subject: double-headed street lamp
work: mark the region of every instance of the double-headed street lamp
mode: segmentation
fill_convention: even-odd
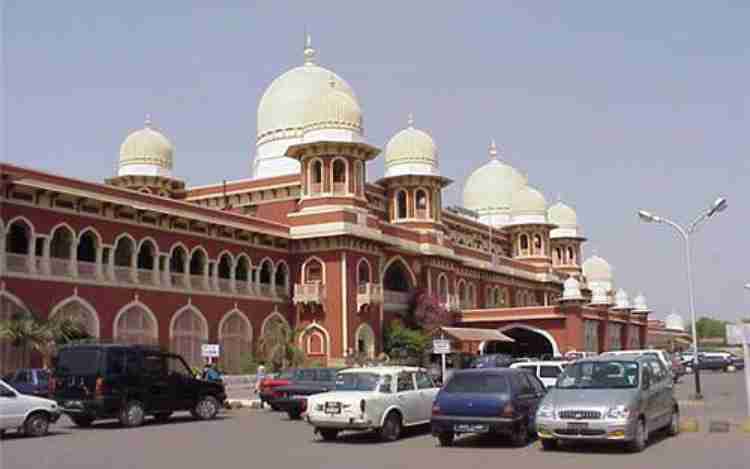
[[[690,240],[690,236],[695,233],[700,223],[714,216],[727,208],[727,202],[725,198],[719,197],[715,201],[711,207],[695,219],[686,229],[671,220],[658,216],[643,210],[638,211],[638,215],[642,221],[646,222],[663,223],[672,227],[681,235],[685,242],[685,247],[688,285],[689,301],[692,325],[693,347],[693,367],[695,378],[695,399],[702,399],[699,367],[698,363],[699,359],[694,298],[691,259]]]

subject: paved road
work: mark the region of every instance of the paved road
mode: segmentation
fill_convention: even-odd
[[[286,415],[258,410],[240,410],[226,413],[218,421],[194,422],[186,415],[179,415],[169,424],[150,423],[138,429],[122,429],[113,423],[105,422],[87,430],[75,428],[65,418],[53,427],[53,434],[43,439],[30,439],[8,435],[0,444],[0,469],[171,468],[189,469],[193,468],[214,469],[225,467],[368,469],[422,467],[432,469],[479,468],[510,464],[538,468],[613,469],[641,467],[677,468],[681,469],[713,467],[747,469],[750,456],[750,436],[736,432],[725,434],[701,432],[671,438],[657,437],[643,454],[628,454],[617,448],[595,446],[566,449],[552,453],[542,452],[535,443],[519,450],[499,441],[470,437],[460,440],[455,448],[438,448],[424,429],[412,431],[402,440],[394,443],[380,443],[369,434],[351,434],[332,444],[318,441],[307,424],[287,421]],[[719,400],[736,402],[732,399],[718,397],[729,390],[732,396],[744,392],[739,375],[710,375],[705,378],[707,392]],[[680,385],[679,394],[689,392],[690,380]]]

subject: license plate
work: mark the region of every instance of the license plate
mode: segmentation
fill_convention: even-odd
[[[82,407],[82,402],[80,401],[66,401],[65,403],[65,407],[72,408],[78,408]]]
[[[333,414],[337,414],[341,413],[341,404],[339,403],[332,403],[328,402],[330,403],[326,403],[325,410],[326,413]]]
[[[487,433],[489,430],[489,425],[485,424],[455,424],[454,427],[454,432],[459,433]]]
[[[570,422],[567,424],[567,428],[572,430],[576,430],[587,429],[588,427],[588,423],[584,422]]]

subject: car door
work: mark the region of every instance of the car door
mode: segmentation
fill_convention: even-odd
[[[168,377],[167,375],[168,388],[168,396],[170,396],[170,401],[167,407],[173,410],[187,410],[192,408],[198,400],[198,388],[197,381],[193,376],[189,367],[179,355],[165,355],[167,363]]]
[[[22,394],[33,394],[33,378],[31,370],[21,369],[23,370],[18,370],[13,380],[12,386],[16,389],[15,390]]]
[[[144,404],[148,410],[159,411],[170,411],[174,410],[172,388],[169,381],[167,364],[165,355],[156,352],[145,352],[142,356],[142,364],[143,374],[141,382],[143,390],[146,396]]]
[[[534,392],[534,397],[530,399],[530,409],[529,420],[528,420],[530,427],[535,426],[536,413],[540,404],[547,392],[545,385],[540,379],[532,375],[528,375],[525,377],[529,380]]]
[[[420,371],[416,373],[416,380],[417,390],[420,399],[419,416],[419,421],[426,421],[431,418],[432,408],[438,390],[428,373]]]
[[[658,397],[653,382],[654,378],[652,368],[648,362],[642,362],[642,366],[640,387],[640,391],[642,398],[644,413],[650,429],[652,428],[654,419],[657,417],[658,403]]]
[[[25,399],[12,388],[4,383],[0,383],[0,429],[11,429],[19,427],[23,424],[23,420],[26,406]]]
[[[658,393],[657,406],[658,406],[657,415],[658,423],[660,428],[668,424],[670,421],[672,405],[672,397],[673,381],[667,368],[666,368],[659,359],[653,361],[652,367],[658,370],[657,386],[655,391]]]
[[[539,394],[543,391],[543,385],[536,383],[537,378],[529,372],[520,373],[518,377],[520,381],[518,382],[519,390],[516,399],[517,404],[520,409],[522,414],[529,417],[529,422],[531,422],[535,414],[538,403],[541,397]]]
[[[398,405],[401,409],[404,416],[404,425],[409,425],[419,420],[419,415],[420,399],[416,389],[414,372],[400,372],[397,377],[397,382],[396,397]]]

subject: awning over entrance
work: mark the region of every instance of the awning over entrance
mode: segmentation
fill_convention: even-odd
[[[516,340],[494,329],[467,328],[449,327],[442,327],[435,332],[435,336],[437,336],[442,332],[449,338],[463,342],[481,342],[490,341],[513,342]]]

